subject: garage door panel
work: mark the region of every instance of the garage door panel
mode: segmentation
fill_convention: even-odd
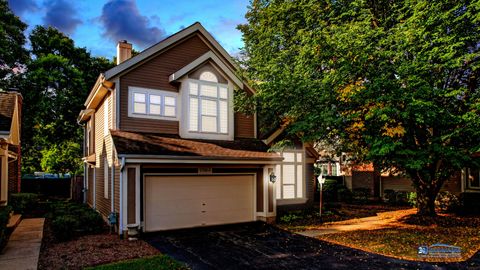
[[[241,222],[245,222],[254,220],[254,177],[251,175],[229,175],[227,176],[147,176],[145,179],[145,230],[150,231],[222,224]]]

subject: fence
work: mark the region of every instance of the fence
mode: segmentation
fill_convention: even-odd
[[[74,200],[81,201],[82,199],[82,176],[76,176],[72,178],[46,179],[21,179],[21,192],[32,193],[39,194],[46,197],[65,198],[70,198]]]

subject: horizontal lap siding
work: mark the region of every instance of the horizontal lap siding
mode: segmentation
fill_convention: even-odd
[[[242,113],[236,112],[235,115],[235,137],[240,138],[253,138],[255,137],[254,116],[248,115],[246,115]]]
[[[178,86],[170,84],[168,77],[200,56],[209,51],[208,47],[196,34],[181,43],[139,66],[121,77],[120,82],[121,93],[120,96],[120,108],[121,112],[120,119],[120,129],[129,131],[157,133],[178,134],[178,129],[179,125],[178,121],[157,120],[136,118],[128,117],[128,86],[132,86],[178,92]]]
[[[105,157],[107,157],[109,167],[113,166],[112,140],[110,135],[105,136],[104,129],[104,114],[107,113],[109,116],[109,127],[111,130],[112,124],[112,111],[113,105],[111,101],[111,95],[107,95],[105,99],[110,99],[109,100],[108,112],[105,111],[105,100],[100,105],[95,113],[95,148],[96,158],[95,171],[96,169],[95,178],[95,194],[96,192],[95,201],[95,208],[106,218],[111,211],[111,183],[110,179],[111,175],[111,169],[109,169],[109,182],[108,198],[104,198],[104,175]]]

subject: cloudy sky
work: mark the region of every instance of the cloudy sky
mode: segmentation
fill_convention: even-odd
[[[184,28],[198,21],[215,37],[226,50],[232,54],[236,54],[243,45],[240,32],[236,29],[236,25],[246,22],[244,15],[247,10],[248,0],[94,0],[8,0],[11,10],[29,25],[29,31],[36,25],[54,26],[71,37],[75,42],[77,46],[86,47],[94,56],[104,56],[110,59],[115,53],[116,41],[125,39],[132,43],[135,49],[141,50]]]

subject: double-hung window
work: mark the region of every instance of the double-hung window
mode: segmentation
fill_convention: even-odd
[[[161,119],[176,118],[177,116],[177,93],[166,91],[133,87],[129,87],[129,96],[130,100],[129,105],[129,116],[132,117],[157,118]]]
[[[467,180],[468,188],[475,189],[480,189],[480,171],[479,169],[475,169],[472,168],[468,169],[468,178]]]
[[[188,95],[189,104],[188,111],[189,119],[188,128],[189,132],[211,133],[222,134],[228,134],[228,85],[224,84],[218,83],[214,74],[209,72],[205,72],[200,76],[200,80],[189,80],[188,87],[189,97]]]
[[[277,199],[289,199],[304,198],[304,189],[303,154],[302,150],[287,150],[282,153],[283,161],[280,168],[281,170],[280,181],[277,181],[276,191],[276,195]]]

